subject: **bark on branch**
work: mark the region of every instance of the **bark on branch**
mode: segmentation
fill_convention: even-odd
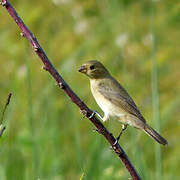
[[[65,93],[69,96],[73,103],[75,103],[89,120],[95,125],[99,133],[102,134],[111,145],[114,151],[121,160],[129,172],[133,180],[139,180],[141,179],[136,170],[133,166],[128,157],[122,148],[118,143],[115,144],[116,140],[114,136],[110,133],[98,119],[94,116],[90,118],[90,117],[93,112],[92,110],[88,108],[86,104],[77,96],[57,71],[48,58],[44,51],[41,47],[36,38],[24,23],[8,0],[2,0],[1,3],[5,8],[22,31],[21,35],[28,39],[29,41],[32,45],[36,53],[40,58],[42,61],[44,65],[44,69],[50,73],[51,75],[56,81],[59,87],[64,90]]]

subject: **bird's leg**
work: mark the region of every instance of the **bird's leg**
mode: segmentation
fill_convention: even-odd
[[[113,144],[116,145],[117,144],[121,136],[126,129],[127,128],[127,124],[122,124],[122,128],[117,138],[116,139],[115,143]]]
[[[105,122],[109,119],[109,115],[108,114],[104,114],[104,117],[102,119],[103,122]]]
[[[117,139],[118,142],[120,138],[123,133],[126,129],[127,128],[127,124],[122,124],[122,128],[120,132],[120,133],[116,139]]]

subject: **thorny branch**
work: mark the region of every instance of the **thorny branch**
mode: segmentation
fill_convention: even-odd
[[[51,74],[51,75],[56,81],[59,87],[64,90],[65,93],[69,96],[73,103],[75,103],[89,120],[95,125],[99,133],[102,134],[111,145],[114,151],[122,161],[129,172],[133,180],[139,180],[141,179],[136,170],[133,166],[128,158],[128,157],[122,148],[118,143],[114,143],[116,142],[116,140],[113,135],[109,132],[99,120],[94,116],[91,117],[93,111],[89,109],[85,103],[77,96],[57,71],[48,58],[44,51],[41,47],[37,40],[30,30],[27,27],[24,23],[8,0],[2,0],[1,3],[3,5],[22,31],[21,35],[28,39],[32,45],[36,53],[40,58],[45,66],[43,68]]]

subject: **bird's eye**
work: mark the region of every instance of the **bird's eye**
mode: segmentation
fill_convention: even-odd
[[[95,67],[96,66],[92,65],[90,67],[91,70],[95,69]]]

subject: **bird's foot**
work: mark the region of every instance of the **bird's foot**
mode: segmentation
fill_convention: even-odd
[[[126,130],[127,126],[126,124],[122,124],[122,128],[117,138],[116,139],[115,143],[112,145],[115,146],[119,141],[121,136],[125,130]]]
[[[90,119],[95,115],[96,111],[92,111],[94,112],[89,116]]]
[[[119,141],[120,137],[119,135],[116,139],[116,140],[113,144],[114,147]]]
[[[94,115],[97,115],[102,121],[103,117],[96,111],[92,111],[94,112],[89,116],[90,120]]]
[[[114,147],[118,142],[117,138],[116,140],[113,144]]]
[[[116,138],[115,141],[109,148],[110,150],[114,149],[116,145],[118,142],[118,140]]]

